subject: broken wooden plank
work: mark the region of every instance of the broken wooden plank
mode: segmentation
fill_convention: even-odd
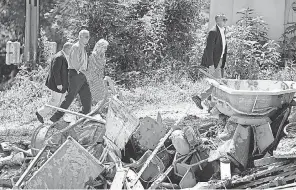
[[[254,160],[254,164],[256,167],[268,165],[273,163],[278,162],[284,159],[279,159],[272,156],[268,156],[270,157],[264,157],[260,159]]]
[[[271,190],[286,189],[291,188],[289,189],[293,188],[293,190],[296,186],[296,182],[293,183],[281,186],[269,188]]]
[[[102,124],[106,124],[106,122],[102,117],[100,118],[93,117],[91,116],[76,112],[69,110],[54,106],[46,104],[45,105],[46,107],[50,107],[50,108],[58,110],[58,111],[68,113],[73,115],[77,115],[77,116],[85,118],[91,120],[98,122]]]
[[[150,181],[154,181],[157,177],[159,175],[165,170],[165,167],[163,161],[156,155],[155,155],[152,160],[147,167],[141,176],[141,179],[147,182]],[[151,150],[147,150],[141,158],[137,161],[133,163],[126,165],[126,167],[130,167],[134,168],[137,173],[141,167],[152,153],[152,151]]]
[[[174,128],[171,128],[167,134],[162,138],[157,146],[153,151],[151,155],[149,156],[147,160],[144,164],[140,171],[139,170],[138,175],[137,177],[132,184],[131,187],[133,187],[137,181],[138,181],[145,170],[149,164],[152,160],[155,155],[156,155],[158,151],[163,145],[166,140],[171,134],[174,130]]]
[[[135,131],[139,125],[139,119],[135,117],[127,107],[119,100],[115,97],[111,97],[109,104],[107,116],[106,131],[105,136],[121,149],[121,150],[124,149],[126,144],[131,136]]]
[[[136,180],[137,175],[134,171],[130,169],[130,171],[129,169],[126,177],[125,183],[127,190],[144,190],[144,188],[140,181],[139,180],[136,184],[132,189],[130,186],[131,185],[130,182],[134,180],[135,178]]]
[[[262,125],[267,123],[271,123],[271,121],[269,117],[259,116],[231,116],[229,119],[229,121],[231,121],[241,125]]]
[[[248,173],[252,173],[250,175],[246,175],[237,179],[231,181],[232,186],[238,185],[243,183],[247,183],[253,181],[253,180],[264,176],[269,175],[274,172],[282,170],[286,168],[294,165],[290,160],[286,160],[281,162],[271,164],[266,166],[262,166],[257,168],[255,168],[249,171]],[[228,181],[224,181],[220,180],[221,181],[210,181],[212,190],[213,189],[216,188],[224,188],[228,183]]]
[[[286,180],[284,176],[280,176],[282,177],[278,177],[268,183],[266,183],[262,185],[257,186],[256,188],[259,189],[265,189],[263,188],[267,189],[266,188],[281,186],[286,184]]]
[[[276,178],[279,177],[284,177],[288,176],[293,175],[296,173],[295,168],[294,166],[293,171],[292,171],[281,173],[277,175],[272,176],[263,178],[261,179],[253,180],[252,182],[239,186],[235,186],[235,188],[242,189],[253,187],[255,187],[263,183],[270,182]]]
[[[284,159],[280,159],[282,160],[274,163],[271,163],[271,164],[258,167],[252,168],[247,171],[243,172],[246,174],[243,175],[248,175],[247,173],[252,174],[262,171],[264,171],[272,167],[278,167],[289,164],[294,163],[290,160]]]
[[[123,185],[127,175],[127,173],[129,169],[130,168],[117,168],[117,170],[115,176],[111,185],[110,190],[118,190],[122,189]]]
[[[245,176],[241,178],[237,179],[233,181],[232,180],[232,184],[237,184],[246,182],[251,181],[257,178],[270,174],[274,172],[277,172],[282,170],[288,167],[288,168],[292,166],[295,166],[294,163],[293,164],[289,164],[281,166],[274,165],[270,166],[267,166],[267,169],[262,171],[257,171],[259,172],[246,176]]]
[[[107,92],[104,96],[104,99],[98,103],[96,107],[91,112],[86,115],[90,116],[94,116],[92,115],[102,112],[103,109],[105,105],[108,101]],[[61,133],[65,133],[70,130],[84,122],[87,119],[85,118],[81,118],[75,123],[68,126],[59,132]]]

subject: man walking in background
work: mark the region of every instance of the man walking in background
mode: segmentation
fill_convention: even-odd
[[[88,43],[90,36],[89,31],[85,30],[81,30],[79,33],[79,41],[72,46],[69,57],[69,65],[68,67],[69,71],[68,76],[69,74],[69,86],[67,95],[65,96],[65,100],[62,102],[60,107],[67,110],[75,98],[78,93],[82,104],[82,113],[85,114],[89,113],[91,110],[91,94],[89,85],[85,76],[83,73],[87,68],[87,55],[85,47]],[[49,119],[53,122],[55,122],[62,118],[65,112],[58,111]]]
[[[203,54],[201,66],[207,67],[210,74],[214,76],[215,78],[219,79],[224,77],[224,69],[226,60],[227,52],[227,46],[225,34],[225,30],[227,19],[225,15],[224,14],[220,14],[215,16],[216,25],[210,30],[207,38],[206,47]],[[197,106],[201,109],[203,109],[201,102],[209,98],[212,92],[213,87],[211,85],[211,87],[201,94],[200,97],[196,95],[192,97],[193,100]]]
[[[63,49],[54,55],[51,61],[51,64],[48,76],[45,84],[51,91],[51,96],[50,100],[48,104],[51,105],[56,106],[60,106],[61,102],[64,100],[66,92],[68,88],[68,58],[70,51],[71,48],[73,44],[68,42],[63,45]],[[45,123],[43,118],[48,115],[51,111],[52,109],[48,107],[44,106],[43,107],[39,109],[36,113],[37,118],[41,123]]]

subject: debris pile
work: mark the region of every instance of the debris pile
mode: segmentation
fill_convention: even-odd
[[[99,189],[182,189],[190,188],[195,189],[204,188],[208,189],[219,188],[265,188],[281,186],[294,182],[296,178],[295,172],[296,164],[295,138],[294,129],[295,123],[288,124],[288,118],[295,102],[285,104],[269,116],[240,116],[236,115],[228,116],[219,112],[219,117],[215,119],[184,115],[176,121],[168,123],[162,120],[160,113],[155,120],[149,117],[137,118],[128,110],[117,94],[110,97],[106,97],[91,113],[86,116],[79,114],[82,118],[72,124],[62,121],[53,125],[43,124],[35,130],[31,142],[20,142],[16,144],[5,142],[1,143],[1,152],[0,165],[1,169],[0,186],[9,188],[36,189],[82,189],[86,188]]]

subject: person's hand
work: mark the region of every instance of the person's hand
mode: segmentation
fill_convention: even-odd
[[[57,87],[59,91],[60,90],[61,92],[62,88],[62,85],[58,85]]]

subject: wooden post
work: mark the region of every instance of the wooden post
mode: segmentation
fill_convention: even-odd
[[[37,55],[38,43],[39,25],[39,0],[32,0],[31,5],[31,33],[32,51],[32,67],[35,68],[36,68],[37,60]]]
[[[25,35],[25,44],[24,57],[26,62],[32,63],[31,67],[35,68],[36,67],[37,59],[38,39],[39,31],[39,0],[26,0],[26,16]]]
[[[26,15],[25,32],[25,39],[24,56],[24,60],[25,62],[29,62],[30,60],[30,48],[31,34],[30,36],[31,32],[31,26],[30,28],[31,24],[31,0],[26,0]]]

